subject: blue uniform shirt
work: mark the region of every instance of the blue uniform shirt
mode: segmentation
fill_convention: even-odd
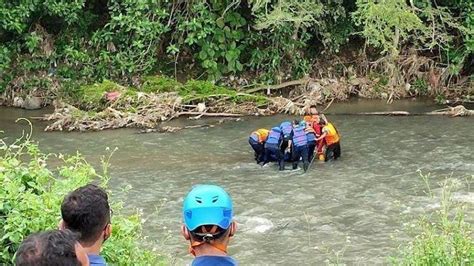
[[[228,256],[198,256],[193,260],[192,265],[193,266],[233,266],[238,265],[237,263],[232,257]]]
[[[105,266],[107,265],[105,259],[99,255],[88,254],[88,256],[90,263],[91,266]]]

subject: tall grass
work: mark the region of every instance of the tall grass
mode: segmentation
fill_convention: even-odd
[[[453,192],[458,184],[451,179],[446,179],[441,185],[441,192],[439,196],[440,208],[431,214],[420,217],[417,222],[415,228],[415,233],[411,241],[405,245],[402,245],[400,252],[397,257],[391,259],[392,263],[398,265],[474,265],[474,246],[472,226],[466,219],[466,210],[470,205],[460,203],[453,200]],[[433,198],[437,197],[429,186],[428,180],[429,175],[420,174],[428,188],[428,195]],[[470,187],[468,181],[468,188]]]

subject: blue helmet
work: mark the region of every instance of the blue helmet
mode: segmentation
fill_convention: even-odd
[[[276,126],[277,127],[273,127],[272,126],[271,131],[274,131],[278,133],[281,133],[282,131],[280,127]]]
[[[228,229],[232,221],[233,213],[233,208],[232,201],[228,193],[221,187],[213,185],[198,185],[193,187],[191,191],[187,195],[184,200],[183,207],[183,217],[185,225],[188,230],[192,231],[203,225],[216,225],[224,229]]]

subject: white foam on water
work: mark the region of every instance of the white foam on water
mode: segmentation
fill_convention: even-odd
[[[457,192],[453,194],[453,200],[459,202],[463,203],[467,203],[474,204],[474,192],[470,192],[460,193]]]
[[[274,228],[274,225],[269,219],[261,217],[248,217],[243,216],[239,217],[236,217],[236,219],[239,223],[239,227],[241,227],[242,231],[253,234],[260,234],[268,231],[273,228]]]

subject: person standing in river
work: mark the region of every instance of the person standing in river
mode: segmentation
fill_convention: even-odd
[[[237,262],[226,253],[230,238],[236,233],[236,224],[233,220],[233,206],[231,198],[227,192],[221,187],[213,185],[197,185],[188,193],[184,199],[183,206],[183,218],[182,233],[184,238],[190,242],[189,251],[195,257],[192,263],[193,266],[202,266],[215,265],[230,266],[237,265]]]
[[[335,160],[339,158],[341,155],[340,139],[340,135],[339,133],[333,124],[327,121],[326,116],[325,118],[324,114],[320,120],[320,123],[323,127],[321,136],[317,138],[317,141],[322,141],[323,139],[326,143],[325,161],[327,161],[332,158]]]
[[[311,105],[309,108],[307,115],[311,116],[318,115],[319,115],[319,111],[317,109],[316,105]]]
[[[267,139],[269,134],[269,130],[262,128],[251,133],[249,137],[249,143],[253,150],[254,150],[255,158],[258,164],[264,163],[265,152],[264,149],[264,145]]]
[[[111,210],[108,201],[107,193],[101,188],[93,184],[89,184],[71,192],[66,196],[61,205],[61,213],[62,219],[60,223],[60,229],[67,229],[80,234],[79,242],[83,246],[87,253],[91,266],[106,266],[105,259],[100,256],[101,249],[104,243],[111,235]]]
[[[303,161],[303,168],[305,172],[308,168],[309,164],[308,157],[308,142],[305,129],[307,124],[303,121],[294,120],[293,124],[292,141],[291,140],[292,146],[292,169],[297,169],[298,164],[301,157]]]
[[[277,160],[279,167],[280,171],[284,170],[285,166],[285,161],[284,154],[281,148],[282,143],[283,139],[282,132],[280,127],[273,127],[270,131],[266,142],[265,143],[264,148],[265,150],[264,161],[263,165],[267,164],[271,159],[273,157]]]

